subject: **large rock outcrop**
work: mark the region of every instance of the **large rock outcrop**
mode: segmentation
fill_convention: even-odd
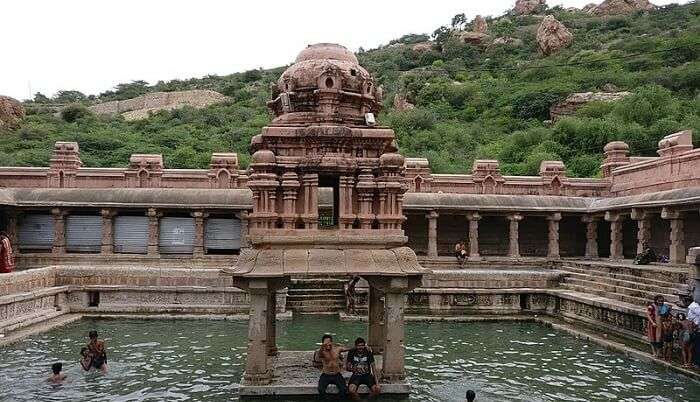
[[[472,30],[473,32],[486,33],[488,28],[488,25],[486,21],[481,15],[477,15],[473,21],[472,22]]]
[[[514,9],[515,14],[520,15],[528,15],[537,14],[543,12],[546,8],[546,0],[517,0],[515,4]]]
[[[539,52],[544,55],[549,55],[557,53],[562,49],[570,46],[573,41],[573,34],[560,22],[551,15],[547,15],[542,21],[538,28],[536,37]]]
[[[568,96],[566,99],[551,106],[550,111],[550,118],[552,121],[556,121],[562,117],[574,115],[579,108],[591,102],[608,102],[617,101],[631,94],[631,92],[626,92],[596,92],[574,93]]]
[[[15,99],[7,96],[0,95],[0,127],[5,127],[14,128],[25,116],[25,109],[22,104],[22,103]]]
[[[90,107],[89,109],[94,113],[98,115],[121,115],[127,120],[137,120],[147,118],[150,112],[155,112],[163,110],[169,110],[181,108],[185,106],[190,106],[196,108],[203,108],[213,104],[223,102],[229,98],[215,91],[209,90],[187,90],[189,91],[166,92],[155,92],[146,94],[135,98],[119,101],[104,102]]]
[[[588,12],[599,16],[614,15],[622,15],[631,14],[638,11],[648,11],[653,9],[656,7],[647,0],[605,0],[599,5],[588,10]]]

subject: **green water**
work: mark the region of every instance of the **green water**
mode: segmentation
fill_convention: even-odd
[[[118,320],[86,319],[0,349],[0,401],[221,401],[233,399],[244,367],[247,322],[206,321]],[[477,390],[477,401],[700,401],[700,383],[651,364],[642,363],[538,324],[537,323],[408,323],[406,328],[407,372],[414,389],[412,401],[462,401],[467,388]],[[314,349],[323,332],[336,334],[336,341],[347,342],[364,333],[365,324],[322,317],[308,317],[278,324],[278,344],[283,349]],[[110,371],[106,376],[93,371],[84,375],[77,363],[79,351],[90,329],[96,329],[107,342]],[[51,363],[62,360],[68,379],[61,387],[46,384]]]

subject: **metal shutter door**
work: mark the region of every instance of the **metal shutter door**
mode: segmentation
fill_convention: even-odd
[[[116,216],[114,219],[114,253],[121,253],[146,254],[148,247],[148,217],[144,216]]]
[[[96,216],[68,215],[66,219],[66,250],[70,252],[82,252],[99,253],[101,250],[102,228],[102,216]]]
[[[54,237],[54,219],[52,215],[46,214],[30,214],[22,217],[18,231],[19,251],[28,250],[45,250],[49,251],[52,249]]]
[[[194,243],[194,218],[180,217],[165,217],[160,219],[159,249],[160,253],[167,254],[192,254]]]
[[[214,218],[206,220],[205,237],[205,245],[207,249],[218,250],[236,250],[240,249],[240,235],[241,229],[240,220],[232,218],[228,219],[224,218]]]

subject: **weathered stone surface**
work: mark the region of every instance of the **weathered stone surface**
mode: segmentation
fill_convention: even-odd
[[[520,15],[529,15],[536,14],[543,11],[546,7],[546,0],[517,0],[515,4],[514,9],[515,14]]]
[[[486,21],[481,15],[477,15],[473,21],[472,22],[472,31],[475,32],[482,33],[486,33],[488,28],[488,25]]]
[[[551,106],[550,111],[550,117],[553,122],[564,116],[574,115],[576,111],[583,106],[591,102],[606,102],[617,101],[631,94],[630,92],[626,92],[594,92],[576,93],[569,95],[566,99]]]
[[[647,0],[605,0],[600,4],[592,8],[587,8],[591,5],[586,6],[588,12],[601,16],[612,15],[624,15],[633,13],[639,11],[647,11],[652,10],[656,7]]]
[[[486,41],[488,35],[484,33],[480,32],[462,32],[459,36],[461,41],[465,43],[479,45]]]
[[[10,97],[0,95],[0,127],[7,127],[14,128],[25,116],[25,110],[20,101]]]
[[[127,120],[135,120],[147,118],[150,112],[156,112],[162,110],[167,110],[178,109],[186,106],[190,106],[196,108],[203,108],[216,103],[224,102],[229,98],[213,90],[187,90],[189,91],[166,92],[157,92],[149,93],[135,98],[119,101],[105,102],[90,107],[89,109],[97,115],[115,115],[120,114]]]
[[[586,5],[582,8],[582,10],[583,12],[592,13],[597,6],[598,5],[594,3],[590,3]]]
[[[433,44],[430,42],[421,42],[413,45],[412,46],[412,50],[417,52],[421,52],[432,51],[433,49]]]
[[[413,109],[415,106],[409,102],[407,100],[405,96],[397,93],[394,98],[393,104],[394,108],[398,111]]]
[[[542,21],[538,29],[536,38],[539,52],[544,55],[549,55],[557,53],[562,49],[570,46],[573,41],[573,34],[560,22],[551,15],[547,15]]]

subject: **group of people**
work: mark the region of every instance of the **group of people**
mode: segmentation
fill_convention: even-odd
[[[359,399],[359,387],[364,384],[368,387],[371,396],[376,396],[381,393],[381,389],[373,352],[366,344],[365,340],[359,336],[355,341],[354,348],[347,348],[333,343],[332,335],[327,334],[322,337],[320,349],[314,353],[314,365],[322,370],[318,382],[318,392],[321,398],[325,399],[328,386],[333,383],[338,391],[338,396],[342,399],[349,394],[352,399]],[[342,374],[343,367],[352,374],[347,383]],[[343,365],[343,353],[348,353]]]
[[[88,333],[89,340],[86,346],[81,349],[79,363],[81,367],[84,371],[88,371],[93,368],[99,370],[104,374],[107,372],[107,358],[105,344],[104,340],[99,339],[97,331],[92,330]],[[54,384],[60,384],[66,379],[66,375],[62,373],[63,365],[60,361],[52,365],[52,375],[48,378],[48,382]]]
[[[652,303],[647,306],[646,314],[647,322],[647,335],[651,348],[652,353],[655,357],[662,358],[669,362],[673,360],[674,350],[680,349],[682,365],[688,368],[693,366],[700,367],[700,305],[688,296],[681,297],[681,304],[688,307],[688,314],[681,312],[673,314],[670,306],[666,304],[663,296],[657,295]]]
[[[668,263],[669,261],[668,256],[662,255],[657,255],[653,248],[652,249],[648,243],[644,243],[643,246],[642,252],[636,255],[634,259],[633,263],[639,265],[647,265],[653,262],[657,262]]]

